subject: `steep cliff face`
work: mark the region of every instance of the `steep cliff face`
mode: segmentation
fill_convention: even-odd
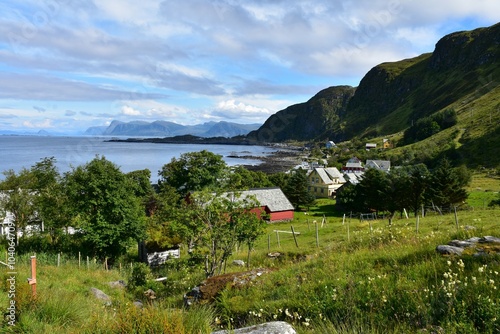
[[[308,140],[313,139],[322,140],[328,138],[335,140],[341,132],[341,125],[349,101],[354,94],[355,88],[348,86],[335,86],[323,90],[318,93],[307,102],[293,105],[271,116],[259,129],[248,134],[247,138],[252,141],[263,142],[277,142],[291,140]]]
[[[481,28],[471,31],[452,33],[439,40],[433,53],[429,53],[413,58],[391,63],[383,63],[371,69],[363,78],[357,88],[346,86],[330,87],[320,92],[307,102],[291,106],[270,117],[260,129],[249,134],[253,140],[264,141],[309,140],[323,140],[327,138],[337,141],[358,137],[365,137],[385,135],[403,130],[419,119],[466,100],[478,98],[492,90],[497,84],[500,73],[500,23],[487,28]]]

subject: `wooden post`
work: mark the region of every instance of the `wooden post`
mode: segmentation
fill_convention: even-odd
[[[324,214],[323,217],[321,225],[322,229],[323,227],[326,222],[326,218]]]
[[[347,223],[347,236],[348,242],[350,242],[350,217]]]
[[[419,217],[417,214],[416,221],[416,232],[418,235],[419,229]]]
[[[87,271],[89,268],[89,256],[87,256],[86,258],[87,262],[86,260],[87,264]]]
[[[31,278],[28,279],[28,282],[30,286],[31,284],[32,296],[34,299],[36,296],[36,282],[37,284],[36,277],[36,256],[31,256]]]
[[[342,225],[346,224],[345,223],[345,220],[346,216],[344,212],[343,217]]]
[[[319,236],[318,229],[318,225],[316,222],[315,226],[316,224],[316,244],[319,249]]]
[[[78,266],[80,269],[81,263],[81,254],[79,251],[78,256]]]
[[[104,267],[107,272],[108,269],[108,259],[109,258],[105,257]]]
[[[409,219],[408,214],[405,208],[403,209],[406,219]]]
[[[279,233],[280,232],[276,231],[277,241],[279,249],[280,248],[280,244]]]
[[[457,208],[458,207],[454,206],[454,213],[456,225],[457,231],[459,230],[458,218],[457,213]]]
[[[61,266],[60,265],[60,257],[61,253],[58,253],[57,262],[57,267]]]
[[[297,248],[299,248],[296,237],[295,232],[293,226],[291,226],[291,229],[295,243]]]

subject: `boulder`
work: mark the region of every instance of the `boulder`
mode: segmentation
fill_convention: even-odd
[[[231,333],[238,334],[297,334],[293,327],[289,324],[285,322],[281,321],[276,321],[274,322],[270,322],[244,328],[232,330],[224,330],[211,333],[213,334],[227,334]]]
[[[449,242],[448,245],[451,246],[462,248],[474,247],[475,246],[475,242],[466,241],[460,240],[453,240]]]
[[[484,236],[477,241],[480,243],[496,243],[500,244],[500,238],[495,237],[491,236]]]
[[[436,251],[441,254],[446,255],[461,255],[464,250],[464,249],[459,247],[447,245],[440,245],[436,247]]]
[[[144,306],[142,302],[138,300],[136,301],[134,301],[133,304],[134,306],[140,309],[142,309]]]
[[[100,290],[96,288],[92,287],[90,290],[95,297],[100,300],[104,302],[107,306],[111,305],[111,297],[109,296],[101,290]]]
[[[108,283],[109,286],[113,288],[124,288],[126,287],[126,283],[122,280],[117,280],[119,281],[113,281]]]
[[[232,263],[233,265],[242,267],[245,266],[245,262],[242,260],[234,260]]]

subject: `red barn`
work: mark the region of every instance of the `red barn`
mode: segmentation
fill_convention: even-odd
[[[271,222],[287,220],[292,220],[294,212],[294,207],[288,199],[284,194],[280,188],[263,188],[259,189],[252,189],[245,191],[241,191],[240,199],[249,196],[254,196],[260,204],[261,208],[265,211],[269,218],[270,223]]]

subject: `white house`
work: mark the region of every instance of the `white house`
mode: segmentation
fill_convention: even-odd
[[[346,182],[344,178],[338,169],[334,167],[330,167],[326,168],[315,168],[309,171],[307,175],[309,182],[309,191],[317,197],[321,197],[326,198],[335,196],[337,190],[342,184]]]

